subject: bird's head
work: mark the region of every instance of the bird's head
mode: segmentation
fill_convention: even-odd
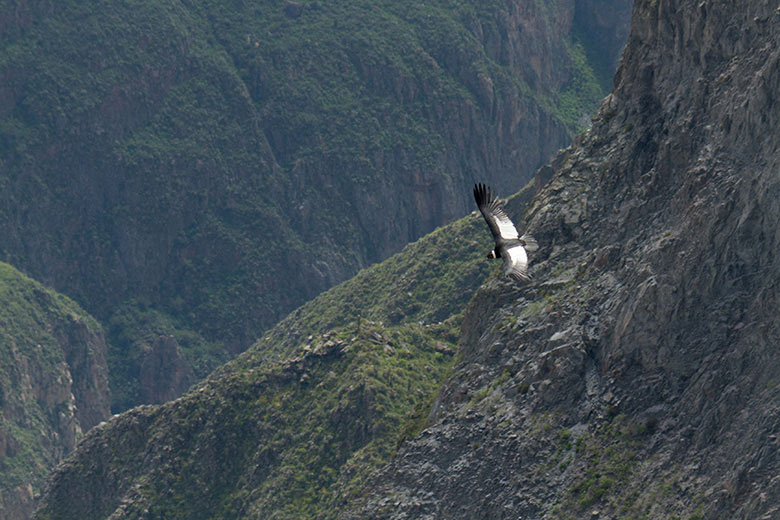
[[[495,250],[491,250],[487,255],[487,258],[491,259],[495,259],[496,257],[496,255]]]

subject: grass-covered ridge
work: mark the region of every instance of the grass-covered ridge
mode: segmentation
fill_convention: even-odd
[[[381,263],[365,269],[349,280],[324,293],[292,313],[251,348],[238,362],[243,363],[245,358],[256,362],[257,358],[272,355],[285,356],[297,353],[293,348],[302,339],[316,331],[351,325],[357,329],[362,322],[373,321],[393,326],[405,323],[438,324],[454,317],[464,308],[473,291],[489,273],[490,264],[484,261],[484,251],[476,244],[483,232],[484,223],[474,217],[467,217],[442,228],[409,245],[400,253]]]
[[[117,497],[130,492],[131,500],[122,505],[120,518],[134,518],[143,511],[166,519],[233,518],[334,518],[337,502],[359,489],[369,471],[393,455],[403,427],[421,402],[429,402],[453,358],[453,346],[435,338],[419,325],[384,328],[365,322],[360,330],[338,330],[313,339],[310,353],[292,360],[236,372],[198,386],[190,395],[160,407],[145,407],[128,412],[97,431],[81,449],[81,456],[66,469],[80,472],[83,482],[68,481],[77,496],[89,495],[89,488],[97,486],[93,501],[85,511],[63,499],[44,508],[36,518],[104,518],[115,512]],[[106,488],[106,483],[95,481],[104,466],[121,488]],[[111,437],[134,431],[145,440],[121,444]]]
[[[369,476],[392,457],[400,443],[422,431],[439,387],[456,361],[461,311],[495,266],[483,257],[493,242],[481,216],[473,214],[427,235],[398,254],[330,290],[297,310],[237,359],[225,365],[178,400],[156,407],[144,406],[125,413],[90,433],[73,458],[60,468],[37,519],[94,518],[135,518],[143,511],[164,518],[335,518],[345,503],[358,495]],[[531,193],[530,187],[510,201],[510,213],[519,212]],[[72,501],[71,496],[89,496],[87,500]]]
[[[469,187],[475,177],[514,188],[566,140],[577,119],[604,93],[592,87],[591,64],[569,34],[557,34],[564,4],[532,2],[524,16],[524,38],[535,38],[534,59],[549,61],[551,73],[523,61],[528,53],[506,34],[519,15],[505,2],[321,1],[281,2],[78,2],[67,0],[50,9],[43,4],[0,2],[0,12],[15,13],[0,23],[0,73],[4,106],[0,119],[0,255],[74,298],[106,324],[112,344],[121,352],[112,375],[119,410],[137,402],[135,350],[150,332],[174,335],[198,376],[203,376],[225,359],[231,357],[297,306],[446,221],[464,214]],[[518,154],[518,141],[539,143]]]
[[[260,362],[264,359],[271,359],[299,354],[298,348],[305,343],[304,339],[311,334],[347,326],[357,327],[366,320],[393,326],[410,323],[443,326],[455,332],[460,325],[460,314],[475,291],[500,262],[487,260],[485,256],[494,246],[493,239],[481,215],[475,211],[470,215],[445,226],[408,245],[399,253],[385,261],[365,269],[349,280],[325,292],[292,313],[265,335],[243,355],[218,371]],[[506,201],[509,214],[518,221],[525,206],[533,194],[533,182]]]

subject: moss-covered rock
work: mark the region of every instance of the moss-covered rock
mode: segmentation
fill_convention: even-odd
[[[0,263],[0,511],[3,517],[12,520],[29,518],[33,508],[35,495],[40,494],[44,478],[55,464],[61,461],[74,447],[82,433],[107,417],[109,398],[107,383],[106,346],[101,327],[74,302],[32,280],[5,263]]]

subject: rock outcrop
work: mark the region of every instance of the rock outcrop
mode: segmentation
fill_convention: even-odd
[[[365,499],[352,505],[345,518],[776,518],[780,512],[780,459],[777,448],[780,425],[780,324],[777,320],[780,236],[780,151],[778,147],[780,72],[780,13],[775,2],[648,0],[635,3],[631,32],[612,93],[605,101],[591,129],[559,157],[553,178],[530,205],[524,221],[542,246],[532,265],[533,284],[517,287],[495,278],[479,291],[466,313],[460,346],[463,360],[441,392],[425,431],[402,447],[394,460],[367,485]]]
[[[26,277],[7,264],[0,264],[0,517],[10,520],[22,520],[30,517],[45,476],[51,468],[69,454],[83,433],[108,417],[110,396],[108,391],[105,340],[99,325],[73,302]]]
[[[144,354],[140,362],[139,384],[141,393],[140,401],[152,404],[158,404],[174,399],[186,391],[195,380],[192,368],[183,357],[180,347],[174,337],[170,336],[156,337],[153,342],[144,349]]]

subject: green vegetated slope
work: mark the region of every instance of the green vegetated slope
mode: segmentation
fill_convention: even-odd
[[[34,495],[40,493],[44,477],[74,446],[81,433],[108,416],[108,401],[106,391],[105,345],[100,326],[74,302],[28,278],[7,264],[0,263],[0,510],[7,519],[24,518],[32,512]]]
[[[471,216],[456,221],[407,246],[398,254],[385,261],[365,269],[349,280],[324,293],[293,312],[256,343],[253,348],[229,365],[230,368],[259,363],[264,359],[275,359],[300,353],[296,348],[308,336],[319,331],[351,325],[357,327],[366,320],[393,326],[409,323],[424,325],[450,323],[450,327],[459,327],[459,314],[469,301],[474,291],[486,277],[488,268],[496,265],[485,261],[485,253],[495,246],[482,216],[475,211]],[[530,184],[508,201],[508,210],[519,213],[532,196],[533,188]]]
[[[439,385],[454,362],[462,308],[493,267],[483,256],[491,244],[487,228],[479,215],[472,215],[445,227],[406,247],[402,252],[317,297],[275,327],[251,349],[177,400],[163,405],[134,408],[93,430],[68,461],[57,469],[36,519],[136,518],[143,514],[163,518],[334,518],[343,504],[360,491],[369,474],[388,461],[403,438],[416,435],[424,426]],[[512,201],[511,208],[520,210],[530,194],[530,188]]]
[[[369,264],[390,256],[411,240],[464,213],[470,204],[469,187],[475,177],[505,190],[518,188],[561,145],[603,94],[581,28],[572,26],[574,1],[528,2],[253,2],[2,2],[0,9],[0,257],[74,298],[106,325],[112,347],[112,384],[116,411],[138,403],[164,400],[236,353],[292,309]],[[137,384],[160,336],[176,340],[172,353],[190,366],[172,387],[149,395]]]
[[[36,515],[42,518],[137,518],[145,512],[160,518],[305,518],[325,514],[342,495],[358,487],[369,470],[391,457],[404,422],[421,402],[431,402],[437,383],[452,362],[452,347],[432,339],[429,331],[417,325],[387,329],[367,323],[359,332],[351,328],[316,337],[312,353],[285,363],[232,373],[216,381],[200,384],[192,393],[160,407],[145,406],[131,410],[92,432],[90,440],[81,445],[76,459],[65,465],[56,486],[68,490]]]

